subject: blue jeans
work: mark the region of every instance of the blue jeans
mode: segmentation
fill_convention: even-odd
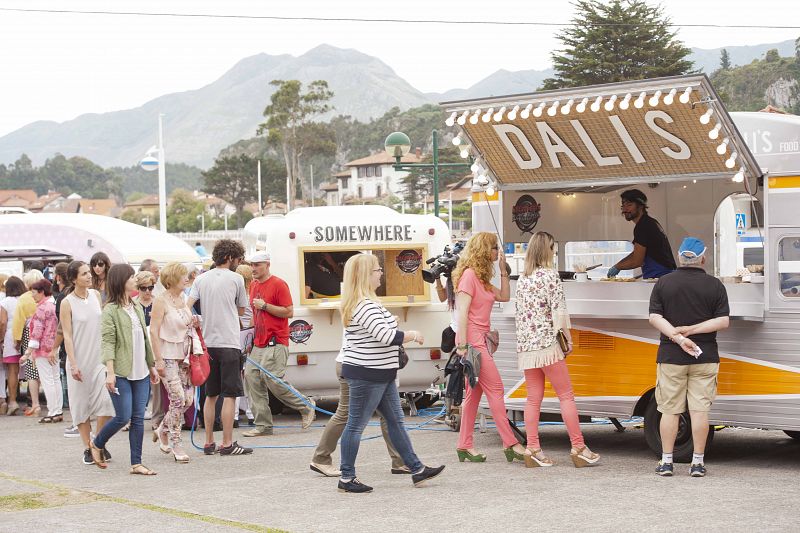
[[[144,414],[150,393],[150,385],[149,376],[141,380],[131,381],[117,375],[116,384],[120,394],[110,394],[115,410],[115,415],[101,430],[94,440],[94,445],[99,448],[104,448],[109,439],[119,431],[130,421],[129,438],[131,465],[141,464],[141,460],[144,430]]]
[[[378,382],[356,379],[347,379],[350,390],[349,414],[347,424],[341,437],[340,464],[342,480],[356,478],[355,463],[362,435],[372,416],[377,409],[386,421],[389,438],[406,465],[414,472],[421,470],[424,466],[414,452],[410,439],[404,425],[404,418],[395,381],[385,382]]]

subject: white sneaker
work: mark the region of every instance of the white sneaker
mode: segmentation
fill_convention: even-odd
[[[303,413],[302,418],[302,429],[308,429],[312,424],[315,419],[316,415],[316,404],[313,399],[309,399],[310,407],[307,407],[307,410]]]
[[[73,425],[70,426],[66,428],[65,428],[63,432],[63,436],[66,438],[75,438],[80,436],[79,430],[78,430],[77,426]]]
[[[143,419],[146,420],[150,420],[152,417],[152,412],[150,409],[146,409],[144,415]]]
[[[331,465],[325,465],[312,462],[310,465],[311,470],[320,474],[326,477],[339,477],[342,472]]]

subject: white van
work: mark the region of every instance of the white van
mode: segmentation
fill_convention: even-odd
[[[399,317],[400,329],[420,330],[425,338],[424,346],[408,346],[409,365],[398,373],[400,392],[422,392],[441,377],[445,362],[440,351],[441,332],[450,323],[450,315],[445,303],[440,303],[431,286],[421,278],[428,259],[438,256],[451,241],[446,222],[431,215],[405,215],[383,206],[364,206],[334,206],[296,209],[285,215],[273,215],[251,219],[244,228],[243,241],[247,255],[260,249],[271,253],[271,273],[285,280],[289,286],[294,306],[294,315],[290,322],[290,354],[286,378],[303,393],[314,396],[338,395],[338,384],[335,373],[335,359],[341,347],[342,327],[339,311],[341,269],[347,258],[356,253],[376,254],[384,270],[383,284],[377,291],[382,303]]]

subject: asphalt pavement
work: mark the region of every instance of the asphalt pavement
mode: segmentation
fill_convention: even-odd
[[[704,479],[689,478],[687,465],[677,465],[675,478],[660,478],[653,473],[658,458],[644,445],[643,430],[632,425],[618,434],[611,425],[583,424],[587,445],[603,455],[598,467],[575,469],[569,458],[569,442],[563,425],[541,427],[542,446],[557,463],[556,467],[526,469],[522,463],[508,463],[503,455],[501,441],[494,430],[476,434],[475,447],[489,456],[486,463],[458,463],[455,452],[456,434],[434,423],[410,434],[418,455],[428,465],[446,464],[444,473],[424,487],[414,488],[408,475],[393,475],[382,438],[363,441],[357,464],[358,478],[376,488],[372,494],[343,494],[336,491],[336,481],[311,472],[308,464],[327,417],[321,417],[310,430],[302,431],[298,415],[277,416],[275,436],[247,439],[236,429],[236,437],[241,444],[269,446],[309,446],[302,448],[256,449],[254,455],[234,457],[207,456],[193,449],[190,464],[179,464],[160,452],[146,434],[143,462],[159,472],[153,477],[129,475],[128,433],[119,433],[107,444],[114,457],[107,470],[83,465],[81,439],[62,437],[63,424],[42,425],[27,417],[0,417],[0,532],[45,531],[265,531],[273,529],[296,532],[379,531],[609,531],[799,531],[797,506],[800,501],[800,443],[779,432],[729,428],[718,432],[706,461],[709,473]],[[380,435],[379,427],[369,427],[365,436]],[[424,419],[407,419],[411,427]]]

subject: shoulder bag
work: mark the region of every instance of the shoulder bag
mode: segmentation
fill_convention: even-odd
[[[200,386],[204,384],[208,378],[210,370],[209,354],[199,326],[195,330],[198,336],[199,341],[202,347],[202,354],[194,354],[192,350],[190,350],[189,358],[190,366],[190,375],[192,386]]]
[[[409,358],[405,349],[401,344],[399,347],[398,359],[399,357],[399,368],[401,369],[405,368],[409,361]]]

